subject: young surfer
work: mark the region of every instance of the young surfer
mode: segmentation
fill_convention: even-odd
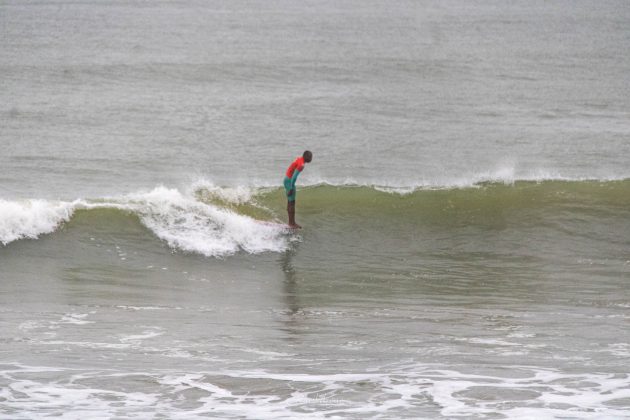
[[[300,228],[302,227],[295,222],[295,211],[296,189],[295,184],[298,176],[304,168],[306,163],[310,163],[312,160],[312,152],[306,150],[301,157],[296,158],[288,168],[285,175],[284,181],[284,185],[288,201],[287,210],[288,211],[289,225],[292,228]]]

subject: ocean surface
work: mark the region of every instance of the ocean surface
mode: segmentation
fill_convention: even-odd
[[[51,1],[0,1],[0,418],[15,420],[51,417],[65,419],[325,419],[630,419],[630,3],[621,1],[288,1]],[[298,179],[297,219],[304,229],[288,231],[282,177],[287,166],[307,148],[315,157]]]

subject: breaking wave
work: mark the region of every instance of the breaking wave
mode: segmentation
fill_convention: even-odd
[[[156,236],[174,250],[195,253],[211,257],[223,257],[242,251],[253,254],[284,251],[295,237],[278,222],[285,217],[283,189],[275,187],[222,187],[201,179],[182,189],[159,186],[150,191],[138,192],[116,197],[54,201],[40,199],[18,200],[0,200],[0,242],[5,245],[20,239],[34,239],[54,232],[66,223],[71,223],[76,212],[111,209],[122,217],[134,216]],[[574,212],[583,212],[607,214],[615,213],[625,218],[630,208],[630,180],[621,180],[558,180],[494,182],[481,181],[471,186],[437,188],[426,186],[404,190],[374,185],[332,185],[325,183],[301,187],[298,195],[299,208],[307,214],[319,214],[329,219],[339,216],[357,223],[343,228],[353,229],[376,221],[380,218],[413,220],[438,226],[461,226],[468,223],[482,223],[483,219],[510,218],[510,224],[518,225],[521,217],[531,224],[533,215]]]
[[[282,251],[287,247],[288,239],[285,231],[280,225],[265,224],[247,215],[239,214],[228,208],[218,206],[198,200],[195,196],[181,191],[160,186],[148,192],[135,193],[116,198],[89,200],[82,199],[69,202],[40,200],[0,201],[0,241],[5,245],[20,239],[36,239],[41,235],[52,233],[65,223],[70,221],[76,211],[100,209],[113,209],[136,215],[145,226],[173,249],[218,257],[233,254],[241,250],[250,253],[259,253],[269,251]]]

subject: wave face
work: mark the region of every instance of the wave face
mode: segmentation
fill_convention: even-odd
[[[483,181],[462,187],[454,186],[421,186],[400,188],[374,185],[358,185],[348,184],[344,185],[322,184],[307,187],[309,206],[325,205],[331,202],[341,202],[341,204],[364,205],[377,209],[381,206],[392,209],[391,204],[404,202],[407,206],[416,209],[443,204],[445,200],[457,200],[459,204],[474,207],[493,205],[501,207],[528,207],[533,206],[544,207],[566,202],[575,202],[616,206],[626,206],[630,201],[630,180],[536,180],[518,180],[506,182]]]
[[[501,229],[508,227],[522,229],[551,222],[563,224],[563,228],[576,234],[588,229],[589,222],[598,223],[605,219],[612,217],[622,221],[630,216],[630,180],[610,181],[578,181],[551,180],[547,181],[516,181],[510,184],[485,182],[464,188],[416,188],[410,191],[370,186],[343,186],[323,185],[308,187],[298,192],[298,212],[321,219],[322,224],[339,220],[338,229],[352,230],[356,228],[388,231],[401,226],[436,229],[453,232],[472,227]],[[279,193],[274,191],[259,195],[258,201],[267,207],[272,207],[274,202],[280,201]]]
[[[375,231],[391,229],[401,225],[430,227],[435,229],[452,230],[475,226],[485,228],[528,227],[562,215],[563,229],[577,234],[586,229],[584,223],[595,222],[602,217],[630,217],[630,180],[608,181],[580,181],[550,180],[545,181],[516,181],[510,184],[486,182],[463,188],[440,188],[426,187],[404,190],[375,186],[321,184],[300,188],[298,195],[298,216],[324,229],[352,231],[370,226]],[[117,197],[55,201],[36,199],[16,201],[0,200],[0,241],[5,245],[20,239],[35,239],[42,235],[52,233],[65,224],[72,225],[75,212],[90,212],[97,217],[102,217],[101,209],[109,209],[116,215],[107,223],[115,223],[116,219],[133,217],[174,250],[221,258],[242,251],[252,254],[284,251],[293,237],[276,222],[285,218],[284,198],[282,189],[269,187],[249,188],[245,187],[223,188],[206,181],[198,181],[181,190],[161,186],[147,192],[139,192]]]

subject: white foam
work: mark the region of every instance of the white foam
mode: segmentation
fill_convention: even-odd
[[[83,325],[87,324],[94,323],[94,321],[90,321],[83,319],[85,318],[90,314],[84,314],[68,313],[63,316],[59,322],[60,323],[80,325]]]
[[[568,373],[553,369],[512,365],[503,375],[467,373],[434,365],[414,365],[384,370],[379,369],[379,373],[308,373],[293,371],[288,367],[279,371],[258,370],[180,371],[168,369],[145,372],[123,372],[112,369],[94,371],[5,365],[0,377],[7,386],[0,390],[5,408],[18,411],[27,417],[50,415],[63,412],[63,418],[80,418],[91,408],[90,419],[96,414],[105,417],[162,416],[175,419],[236,417],[250,419],[294,418],[298,419],[343,418],[400,418],[403,414],[416,418],[472,418],[505,417],[512,419],[593,418],[625,418],[628,414],[619,402],[630,397],[630,378],[624,374],[588,373]]]
[[[117,305],[116,308],[128,310],[138,311],[143,310],[180,310],[183,308],[179,307],[175,307],[157,306],[137,306],[121,305]]]
[[[70,219],[74,211],[76,203],[62,202],[54,202],[38,199],[13,201],[0,200],[0,242],[5,245],[17,240],[26,238],[31,239],[37,239],[40,235],[50,233],[56,230],[61,223],[66,222]]]
[[[119,203],[132,210],[140,216],[142,222],[158,236],[172,247],[183,251],[199,253],[208,256],[223,256],[233,254],[242,249],[249,253],[258,253],[268,251],[284,251],[287,246],[287,240],[282,230],[277,227],[260,223],[250,217],[237,214],[232,211],[198,201],[192,195],[184,195],[179,190],[162,187],[158,187],[149,192],[133,194],[124,197]]]
[[[291,357],[297,355],[294,353],[285,353],[281,352],[269,351],[260,350],[252,348],[244,348],[238,350],[245,352],[259,355],[264,356],[264,360],[272,360],[280,358]]]
[[[630,344],[628,343],[614,343],[608,345],[606,350],[603,350],[609,352],[613,355],[617,357],[628,358],[630,357]]]
[[[122,336],[119,340],[123,343],[128,343],[132,342],[137,343],[143,340],[154,338],[162,335],[165,333],[161,329],[156,327],[153,327],[146,330],[139,334],[134,334]]]
[[[522,345],[521,343],[506,341],[506,340],[486,338],[459,338],[454,341],[463,341],[468,342],[472,344],[479,344],[489,346],[492,348],[499,347],[521,347]]]

